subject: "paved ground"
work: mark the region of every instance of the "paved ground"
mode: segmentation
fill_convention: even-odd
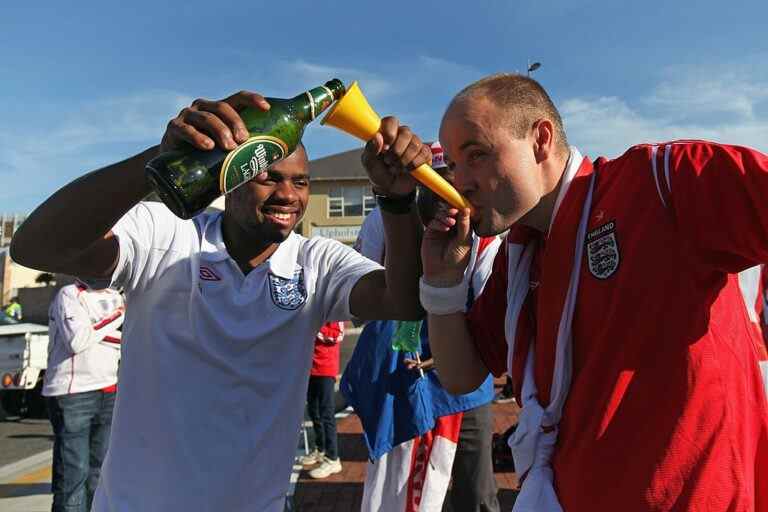
[[[4,512],[50,512],[52,499],[50,492],[51,472],[51,451],[47,450],[11,464],[0,467],[0,509]]]
[[[28,419],[4,421],[0,422],[0,467],[2,467],[30,456],[52,448],[53,444],[53,435],[49,419]]]

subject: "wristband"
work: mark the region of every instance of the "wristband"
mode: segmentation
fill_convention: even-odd
[[[457,285],[450,287],[435,287],[427,284],[422,276],[419,283],[420,293],[420,301],[422,306],[429,314],[438,315],[446,315],[461,312],[465,312],[467,302],[469,282],[465,279]]]
[[[410,213],[416,197],[416,189],[409,194],[395,197],[383,195],[374,192],[377,203],[381,210],[391,214],[395,214],[398,215]]]

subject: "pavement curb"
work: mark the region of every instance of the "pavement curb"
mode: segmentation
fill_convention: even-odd
[[[50,465],[52,460],[52,450],[47,450],[10,464],[0,467],[0,482],[5,482],[10,481],[45,464]]]

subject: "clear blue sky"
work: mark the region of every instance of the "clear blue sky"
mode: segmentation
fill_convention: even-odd
[[[158,142],[168,120],[195,97],[219,98],[244,88],[279,97],[289,96],[336,76],[347,82],[357,80],[379,114],[396,114],[426,139],[435,137],[442,111],[454,93],[473,80],[498,71],[524,71],[529,60],[543,63],[533,75],[547,88],[563,114],[570,141],[591,156],[615,156],[634,143],[679,138],[703,138],[748,145],[768,152],[768,1],[715,1],[646,2],[537,0],[410,2],[241,2],[188,0],[179,2],[133,0],[128,2],[12,2],[25,7],[0,6],[0,213],[29,212],[56,189],[81,174],[130,155]],[[317,124],[304,137],[312,158],[358,147],[357,140]]]

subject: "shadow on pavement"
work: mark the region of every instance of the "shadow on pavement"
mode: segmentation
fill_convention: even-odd
[[[55,439],[55,435],[35,434],[15,434],[17,435],[12,435],[6,436],[10,439],[45,439],[51,441]]]
[[[0,484],[0,498],[21,497],[39,495],[46,495],[51,493],[51,483],[32,483],[30,484]]]

